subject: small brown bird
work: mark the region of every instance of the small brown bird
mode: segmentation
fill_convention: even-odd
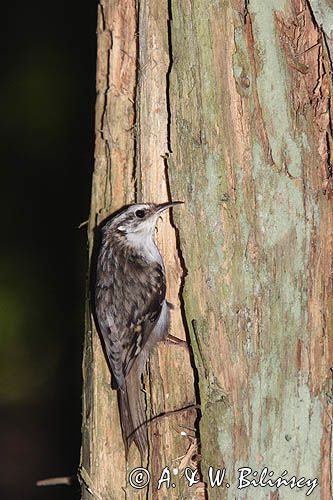
[[[176,201],[159,204],[148,203],[128,206],[101,226],[102,240],[98,251],[95,284],[95,318],[103,341],[108,363],[118,390],[118,400],[123,439],[127,458],[130,445],[134,440],[143,458],[147,445],[147,429],[145,413],[145,400],[141,385],[141,376],[147,359],[158,342],[167,337],[169,326],[169,305],[165,299],[166,283],[163,260],[155,244],[154,237],[157,220],[163,211],[183,202]]]

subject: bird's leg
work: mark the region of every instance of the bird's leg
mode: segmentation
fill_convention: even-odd
[[[172,335],[173,334],[168,334],[164,341],[166,343],[167,343],[179,346],[184,348],[189,351],[187,342]],[[175,307],[171,302],[167,301],[167,305],[170,310],[174,310],[176,308]]]
[[[165,343],[171,344],[177,346],[185,348],[187,350],[188,350],[188,346],[187,342],[181,339],[170,334],[168,334],[168,335],[165,339]]]

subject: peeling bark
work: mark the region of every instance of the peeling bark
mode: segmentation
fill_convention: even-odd
[[[134,1],[117,2],[107,0],[99,3],[98,32],[95,169],[94,172],[90,220],[88,233],[91,256],[94,240],[94,229],[99,222],[123,205],[141,200],[159,202],[166,201],[170,197],[165,160],[168,153],[168,133],[167,76],[169,65],[168,5],[160,6],[159,2],[140,2],[140,9]],[[186,483],[178,480],[187,464],[195,465],[194,455],[197,450],[196,437],[195,426],[197,415],[193,373],[189,351],[175,346],[162,344],[152,356],[144,381],[147,398],[147,416],[150,446],[148,463],[141,464],[135,445],[131,447],[128,465],[125,461],[118,414],[116,392],[111,390],[110,377],[96,330],[88,306],[83,368],[84,385],[81,465],[79,473],[82,485],[82,498],[90,498],[91,494],[101,499],[130,497],[135,491],[127,482],[131,470],[139,466],[148,466],[151,474],[151,484],[144,492],[137,491],[139,497],[156,497],[158,480],[165,465],[180,472],[172,477],[174,485],[167,498],[180,498],[186,491]],[[175,306],[172,312],[171,333],[177,337],[186,340],[179,295],[184,270],[181,265],[175,229],[166,215],[159,227],[157,238],[167,270],[167,299]],[[186,429],[186,437],[180,433]]]
[[[93,249],[95,227],[113,211],[135,200],[135,182],[133,174],[135,170],[135,104],[137,73],[137,43],[136,38],[137,16],[135,0],[120,2],[114,0],[101,1],[98,7],[98,23],[97,30],[98,40],[96,90],[96,128],[95,161],[91,200],[91,210],[88,231],[90,257]],[[79,476],[82,482],[82,499],[90,499],[92,494],[98,499],[124,498],[123,486],[126,482],[126,467],[118,413],[116,392],[111,390],[109,372],[88,304],[87,312],[83,367],[82,449]]]
[[[103,0],[99,5],[95,164],[89,232],[90,252],[96,224],[124,204],[139,201],[185,200],[185,205],[174,210],[172,221],[166,216],[158,229],[157,240],[167,266],[168,300],[176,306],[172,314],[172,334],[188,341],[189,351],[163,344],[153,353],[144,378],[150,446],[147,466],[151,474],[150,488],[134,491],[128,483],[129,471],[140,464],[135,448],[125,464],[115,393],[110,389],[108,369],[88,310],[84,358],[83,439],[80,475],[84,500],[93,493],[96,498],[224,498],[294,498],[295,491],[287,487],[237,490],[238,468],[247,466],[260,472],[265,466],[278,477],[285,469],[290,476],[320,479],[313,497],[328,500],[332,495],[332,240],[332,53],[330,19],[332,8],[329,0],[253,0],[139,1]],[[209,486],[208,467],[225,468],[229,488]],[[179,470],[171,477],[176,487],[156,489],[163,467]],[[199,484],[190,488],[183,474],[186,466],[199,467]]]

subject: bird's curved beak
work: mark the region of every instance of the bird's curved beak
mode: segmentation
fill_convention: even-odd
[[[156,213],[160,213],[165,210],[179,204],[183,204],[185,202],[181,201],[175,201],[171,202],[167,202],[156,205]]]

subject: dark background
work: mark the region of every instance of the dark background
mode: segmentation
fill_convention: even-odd
[[[81,412],[81,361],[84,327],[84,301],[86,273],[86,227],[78,229],[79,224],[88,218],[91,177],[93,166],[96,30],[96,2],[24,2],[20,0],[8,2],[2,9],[1,114],[1,170],[0,329],[0,500],[76,499],[80,497],[78,486],[35,487],[36,480],[49,477],[75,475],[79,461]]]

